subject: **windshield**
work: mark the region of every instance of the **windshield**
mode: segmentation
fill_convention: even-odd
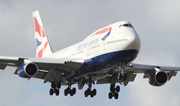
[[[123,24],[118,27],[124,27],[122,26],[127,27],[132,27],[132,28],[134,27],[130,24]]]

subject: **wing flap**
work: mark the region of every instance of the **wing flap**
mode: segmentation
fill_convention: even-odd
[[[115,83],[119,83],[118,82],[120,83],[123,82],[125,87],[129,82],[134,81],[134,80],[136,76],[137,75],[132,72],[128,72],[130,73],[127,73],[127,79],[123,81],[117,79],[116,77],[115,82]],[[99,80],[98,79],[96,84],[104,84],[111,83],[112,76],[108,76]],[[115,73],[117,74],[119,73]],[[118,75],[116,75],[116,76],[117,76]]]
[[[134,81],[134,80],[136,76],[136,74],[133,74],[133,72],[129,73],[127,73],[127,79],[123,81],[125,87],[130,81]]]
[[[38,71],[38,73],[32,78],[44,79],[47,73],[48,72],[42,71]]]
[[[99,80],[97,80],[96,84],[106,84],[111,82],[111,76],[108,76]],[[116,82],[118,82],[117,80]]]

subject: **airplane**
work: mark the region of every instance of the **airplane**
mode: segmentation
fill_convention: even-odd
[[[28,80],[32,78],[36,78],[44,80],[44,83],[51,82],[51,87],[48,94],[53,95],[54,93],[57,97],[60,93],[60,89],[62,85],[68,86],[64,91],[65,96],[69,95],[72,96],[76,94],[76,88],[71,88],[72,84],[77,84],[79,90],[83,89],[84,85],[88,85],[88,89],[84,91],[84,97],[93,97],[97,94],[97,90],[91,88],[95,84],[110,84],[110,90],[109,88],[108,98],[111,99],[113,98],[118,99],[120,90],[120,86],[115,84],[119,83],[122,85],[127,86],[129,82],[133,82],[137,74],[142,73],[144,74],[143,78],[149,78],[149,84],[158,87],[164,85],[168,81],[174,76],[175,76],[180,69],[180,67],[174,67],[153,65],[149,65],[132,63],[136,58],[140,50],[141,41],[137,33],[131,23],[127,21],[123,21],[117,22],[99,29],[88,36],[83,40],[73,45],[56,52],[53,52],[45,32],[38,10],[33,12],[34,32],[35,39],[36,45],[36,57],[32,58],[0,56],[0,69],[3,70],[8,66],[16,67],[14,74],[18,75],[23,78],[27,78]]]

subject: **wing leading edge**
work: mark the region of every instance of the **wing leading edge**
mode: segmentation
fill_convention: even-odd
[[[36,78],[45,79],[47,74],[49,73],[53,73],[50,71],[53,71],[54,73],[55,69],[59,73],[71,72],[80,68],[83,64],[83,60],[81,59],[68,59],[68,60],[64,58],[59,59],[53,58],[24,58],[14,57],[10,57],[0,56],[0,69],[4,70],[7,66],[17,67],[16,72],[15,70],[14,74],[18,74],[18,71],[21,66],[27,62],[25,61],[31,62],[37,65],[38,69],[38,73],[34,76],[32,77]],[[47,78],[45,82],[49,81]]]

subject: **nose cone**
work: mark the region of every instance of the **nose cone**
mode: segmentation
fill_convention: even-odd
[[[119,50],[135,50],[139,51],[140,49],[140,38],[139,38],[137,33],[136,32],[133,28],[121,28],[121,30],[119,30],[120,34],[119,32],[120,36],[119,39],[122,39],[122,42],[121,42],[117,45]]]
[[[126,32],[125,36],[127,36],[127,45],[126,49],[129,50],[134,49],[138,51],[140,50],[140,38],[139,38],[137,33],[134,31],[130,31]]]

